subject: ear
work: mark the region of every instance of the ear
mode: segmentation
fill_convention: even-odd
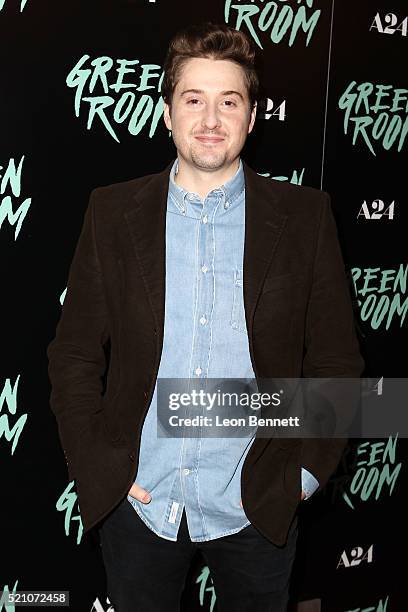
[[[170,114],[170,109],[169,105],[165,102],[164,103],[164,107],[163,116],[165,124],[168,130],[171,131],[172,129],[172,124]]]
[[[252,131],[255,121],[257,110],[257,102],[255,102],[254,106],[251,111],[250,122],[248,128],[248,134]]]

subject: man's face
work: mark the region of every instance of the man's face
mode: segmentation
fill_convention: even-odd
[[[193,58],[188,60],[182,69],[180,78],[173,93],[171,112],[168,105],[164,104],[164,120],[168,129],[172,131],[174,142],[179,155],[188,165],[207,171],[226,169],[238,156],[244,145],[247,136],[252,130],[256,114],[256,107],[251,111],[243,70],[239,65],[227,60],[216,60],[204,58]]]

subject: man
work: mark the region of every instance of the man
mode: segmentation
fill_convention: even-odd
[[[183,31],[172,40],[166,61],[163,88],[165,126],[172,132],[178,158],[161,173],[94,190],[69,274],[67,292],[56,336],[48,348],[52,408],[56,416],[71,479],[75,477],[84,530],[99,526],[109,594],[117,612],[177,610],[191,558],[199,547],[208,562],[220,611],[285,610],[297,536],[297,511],[300,501],[325,485],[338,463],[346,440],[275,438],[157,437],[157,379],[184,378],[360,377],[363,367],[355,334],[350,297],[328,195],[313,188],[293,186],[259,177],[239,156],[255,121],[258,81],[254,67],[255,48],[245,35],[225,26],[208,24]],[[101,380],[107,369],[107,351],[110,357],[106,391]]]

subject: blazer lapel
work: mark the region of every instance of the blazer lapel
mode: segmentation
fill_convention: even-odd
[[[172,161],[163,171],[153,176],[148,183],[141,188],[133,197],[134,201],[132,209],[123,213],[130,232],[131,237],[150,304],[156,323],[156,328],[162,339],[164,332],[165,286],[165,241],[167,201],[169,178]]]
[[[166,216],[169,176],[173,161],[163,171],[153,176],[134,196],[134,207],[123,213],[129,230],[156,324],[162,340],[164,329],[165,299],[165,246]],[[248,333],[251,338],[255,307],[262,288],[263,282],[274,255],[288,216],[277,210],[278,197],[271,183],[260,177],[243,161],[245,181],[245,237],[243,271],[243,291]]]
[[[278,244],[286,223],[287,215],[278,210],[279,197],[273,187],[272,181],[268,181],[261,177],[243,161],[245,180],[245,235],[243,273],[243,292],[247,326],[249,338],[252,338],[253,316],[265,277],[275,254]]]

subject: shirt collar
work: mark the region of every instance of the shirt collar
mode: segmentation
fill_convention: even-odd
[[[245,186],[245,182],[242,159],[240,159],[238,168],[234,176],[218,188],[214,189],[207,194],[207,198],[220,193],[223,195],[224,204],[223,208],[224,212],[232,207],[244,190]],[[182,187],[174,182],[174,177],[178,170],[178,158],[176,158],[171,169],[169,179],[169,193],[177,207],[182,214],[186,214],[186,210],[188,207],[188,202],[192,200],[201,201],[197,193],[187,191]]]

